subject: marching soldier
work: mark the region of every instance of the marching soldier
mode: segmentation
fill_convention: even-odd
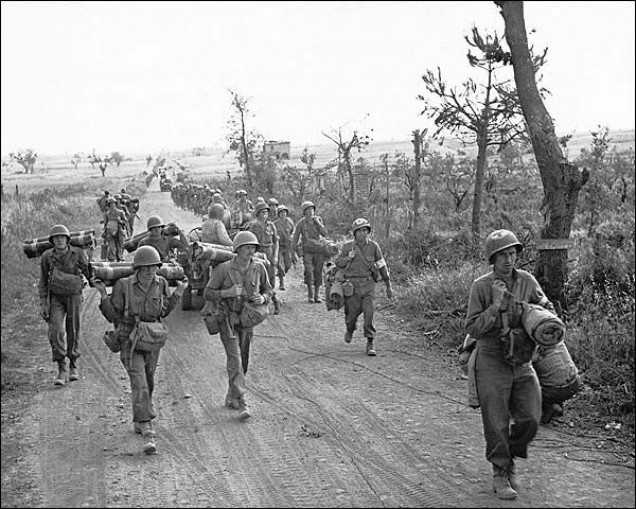
[[[376,356],[376,351],[373,344],[376,332],[373,322],[375,303],[375,288],[377,280],[382,279],[386,286],[386,292],[387,298],[392,299],[392,289],[388,271],[380,246],[374,241],[368,238],[371,231],[371,224],[365,218],[358,218],[353,223],[351,228],[353,240],[345,243],[335,261],[335,265],[342,271],[345,281],[343,285],[346,330],[344,338],[346,343],[351,343],[359,315],[363,314],[364,320],[363,331],[367,339],[366,352],[368,356]]]
[[[89,276],[88,262],[83,249],[69,245],[71,237],[67,227],[63,225],[55,225],[50,229],[49,240],[54,247],[47,250],[42,254],[40,265],[40,275],[38,290],[42,317],[48,322],[48,336],[52,351],[52,359],[58,366],[58,372],[53,384],[62,386],[67,383],[66,357],[69,359],[69,381],[79,380],[77,360],[80,355],[79,349],[82,296],[84,285],[81,274],[88,280]]]

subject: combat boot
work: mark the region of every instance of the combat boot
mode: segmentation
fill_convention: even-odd
[[[56,377],[54,380],[54,385],[60,386],[64,386],[66,384],[67,378],[66,364],[65,361],[59,361],[58,364],[58,372]]]
[[[315,303],[321,303],[322,301],[320,297],[320,286],[316,285],[315,287],[314,300]]]
[[[242,396],[239,400],[239,418],[241,421],[245,421],[251,417],[251,413],[250,413],[248,404],[245,396]]]
[[[376,356],[376,352],[373,346],[373,339],[367,338],[366,354],[369,356]]]
[[[311,285],[306,285],[307,287],[307,293],[308,303],[314,303],[314,298],[313,294],[312,287]]]
[[[274,314],[276,315],[280,314],[280,302],[277,297],[275,293],[272,297],[272,301],[274,305]]]
[[[285,291],[284,280],[284,278],[283,277],[279,277],[279,290],[281,291]]]
[[[74,363],[70,365],[69,372],[69,380],[72,381],[78,381],[80,377],[79,376],[79,371],[76,365]]]
[[[152,455],[156,454],[156,446],[155,439],[153,438],[148,438],[146,442],[145,442],[143,446],[143,450],[144,454],[148,455]]]
[[[152,426],[151,421],[144,421],[142,422],[135,422],[134,425],[135,432],[142,435],[143,437],[154,438],[156,437],[156,432]]]
[[[508,476],[508,471],[506,467],[502,468],[493,464],[493,488],[498,498],[505,500],[511,500],[517,498],[517,493],[511,486]]]
[[[518,482],[517,475],[516,466],[513,460],[511,460],[509,464],[507,469],[508,477],[510,484],[513,490],[518,492],[520,487]]]
[[[239,409],[239,400],[237,399],[232,398],[229,391],[228,392],[225,401],[225,406],[230,409]]]

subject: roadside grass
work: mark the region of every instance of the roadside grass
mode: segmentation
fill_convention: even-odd
[[[66,182],[54,188],[48,188],[32,193],[22,192],[18,195],[4,194],[1,203],[1,277],[0,285],[2,297],[1,308],[2,317],[1,354],[1,380],[2,392],[14,389],[20,385],[29,383],[30,377],[25,377],[22,371],[34,349],[43,342],[47,343],[45,323],[40,319],[37,289],[40,272],[40,258],[28,259],[22,249],[23,241],[47,236],[52,224],[65,224],[71,231],[95,229],[96,239],[100,237],[102,229],[100,224],[101,216],[96,201],[105,187],[116,191],[126,186],[131,194],[139,196],[145,192],[145,185],[132,185],[116,180],[72,184]]]

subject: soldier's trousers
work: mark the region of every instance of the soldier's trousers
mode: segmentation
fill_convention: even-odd
[[[127,371],[130,380],[133,417],[133,422],[144,422],[155,418],[155,414],[152,402],[152,397],[155,385],[155,373],[158,361],[160,350],[153,352],[143,352],[133,351],[131,356],[131,341],[127,340],[122,342],[120,354],[120,359]]]
[[[537,375],[530,362],[514,367],[506,363],[501,352],[499,340],[478,340],[475,364],[475,372],[477,391],[481,411],[486,447],[486,459],[499,467],[506,467],[514,457],[527,458],[528,446],[538,431],[541,414],[541,391]]]
[[[249,353],[251,341],[253,334],[253,328],[245,328],[240,326],[240,324],[230,324],[230,319],[227,317],[219,319],[219,334],[226,353],[226,366],[228,377],[228,394],[231,399],[239,400],[246,392],[245,376],[249,363]]]
[[[372,280],[361,283],[354,283],[354,291],[353,295],[345,298],[344,306],[345,310],[345,322],[347,331],[352,333],[356,330],[357,320],[360,314],[363,314],[363,326],[364,336],[369,339],[374,339],[376,330],[373,324],[375,297],[375,281]]]
[[[80,355],[78,348],[80,336],[80,317],[83,295],[81,294],[70,296],[59,296],[51,293],[50,298],[50,316],[48,330],[48,336],[52,351],[52,358],[53,362],[65,362],[66,357],[69,358],[71,367],[75,367],[75,361]]]
[[[322,272],[324,264],[324,256],[320,253],[308,253],[303,251],[304,279],[305,284],[311,286],[322,286]]]

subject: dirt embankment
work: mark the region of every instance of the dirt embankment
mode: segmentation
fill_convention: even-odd
[[[456,366],[415,334],[403,330],[380,312],[378,318],[377,357],[366,357],[360,331],[349,346],[343,342],[343,312],[327,312],[325,306],[305,303],[301,268],[290,273],[280,316],[272,316],[256,330],[247,382],[254,418],[241,424],[236,412],[222,407],[227,386],[224,351],[217,336],[209,336],[197,311],[175,311],[166,321],[173,334],[160,357],[155,400],[159,415],[156,421],[158,455],[143,456],[141,438],[133,432],[128,378],[118,358],[102,345],[101,334],[110,327],[98,311],[98,293],[92,289],[85,291],[81,380],[60,388],[52,386],[54,374],[43,323],[36,328],[43,338],[29,355],[33,365],[26,374],[36,386],[29,399],[2,397],[2,506],[63,507],[434,507],[499,507],[511,505],[495,498],[491,491],[491,472],[485,459],[480,414],[466,405],[465,383]],[[579,437],[565,426],[542,426],[527,461],[520,462],[521,492],[516,507],[634,507],[634,459],[625,448],[598,435]],[[176,208],[167,193],[159,193],[156,180],[141,205],[141,221],[155,213],[188,229],[201,224],[193,214]]]

